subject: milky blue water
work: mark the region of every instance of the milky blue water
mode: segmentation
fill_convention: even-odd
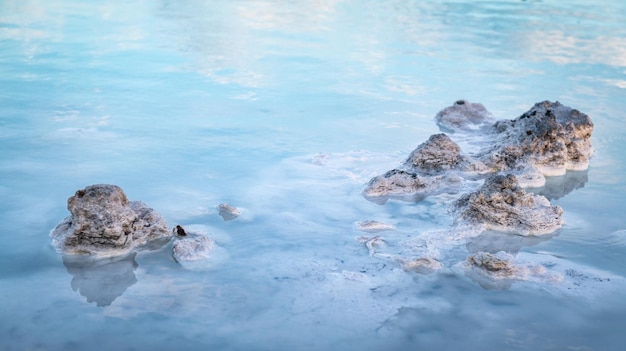
[[[620,0],[589,1],[344,1],[334,0],[282,1],[128,1],[2,0],[0,8],[0,350],[408,350],[621,350],[625,342],[626,218],[625,154],[626,128],[626,3]],[[441,196],[414,203],[393,200],[381,205],[367,201],[360,192],[370,178],[402,163],[411,150],[438,131],[433,116],[459,98],[484,104],[499,119],[517,117],[538,101],[555,100],[589,114],[595,125],[592,141],[595,151],[589,170],[552,178],[542,191],[564,210],[565,226],[551,237],[528,239],[495,233],[445,247],[447,259],[443,270],[427,275],[402,271],[399,265],[369,255],[354,224],[375,219],[397,228],[380,234],[390,243],[407,242],[451,226],[446,208],[454,196]],[[131,200],[142,200],[164,216],[170,225],[201,225],[229,255],[206,270],[187,270],[172,259],[169,247],[91,266],[74,265],[51,248],[49,231],[68,214],[65,202],[77,190],[98,183],[117,184]],[[498,287],[480,285],[458,268],[470,252],[505,248],[523,260],[544,265],[564,279],[555,282],[521,281]],[[214,206],[226,202],[241,209],[241,217],[224,222]]]

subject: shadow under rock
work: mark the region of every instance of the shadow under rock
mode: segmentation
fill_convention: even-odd
[[[63,262],[67,270],[73,277],[71,282],[71,286],[74,291],[78,291],[81,295],[85,297],[88,303],[95,302],[97,306],[102,307],[111,305],[114,300],[120,296],[131,286],[137,282],[134,270],[139,266],[135,260],[136,252],[132,254],[122,257],[95,260],[90,258],[65,256],[63,258]]]

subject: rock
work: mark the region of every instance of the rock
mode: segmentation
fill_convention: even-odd
[[[466,276],[468,277],[486,289],[509,289],[515,281],[525,281],[539,283],[545,286],[546,283],[553,284],[560,284],[563,280],[563,275],[557,272],[548,270],[544,265],[531,261],[520,260],[507,252],[501,251],[495,253],[479,252],[470,255],[462,266],[464,266]],[[546,263],[551,267],[556,264],[552,260]]]
[[[241,214],[239,210],[236,208],[224,203],[217,205],[218,210],[218,214],[225,220],[223,221],[228,221],[232,220],[236,218]]]
[[[374,256],[376,253],[376,247],[384,246],[385,242],[380,236],[370,237],[365,236],[361,236],[356,238],[356,240],[364,244],[367,248],[370,256]]]
[[[534,105],[530,110],[513,120],[505,120],[496,122],[494,127],[497,134],[496,140],[491,147],[481,153],[483,162],[492,167],[502,170],[512,170],[531,166],[547,176],[562,175],[567,170],[583,170],[588,168],[590,158],[593,152],[590,139],[593,129],[593,123],[587,115],[557,102],[544,101]]]
[[[476,191],[463,196],[456,202],[456,206],[460,213],[459,219],[466,220],[472,223],[484,225],[486,229],[515,233],[521,235],[539,235],[551,233],[560,228],[563,222],[561,217],[562,209],[557,206],[551,206],[549,202],[545,197],[525,192],[519,185],[514,175],[494,175],[487,179],[483,185]]]
[[[476,131],[489,126],[494,123],[492,114],[480,103],[471,103],[465,100],[458,100],[451,106],[446,108],[438,113],[435,117],[437,124],[444,130],[452,132]]]
[[[172,251],[174,259],[178,262],[187,261],[193,261],[207,259],[215,246],[214,241],[207,237],[203,236],[195,236],[177,240],[174,242]]]
[[[458,168],[463,161],[460,151],[460,147],[455,143],[444,133],[432,135],[426,142],[419,145],[409,156],[404,165],[409,169],[416,173],[424,175],[437,175]]]
[[[134,252],[125,256],[118,256],[106,259],[99,259],[95,260],[89,257],[74,255],[67,255],[63,256],[63,262],[68,272],[72,275],[71,288],[85,297],[88,303],[95,302],[97,306],[102,307],[111,305],[115,299],[122,295],[128,288],[137,282],[137,279],[134,272],[138,266],[137,262],[135,261],[136,253]]]
[[[372,178],[363,193],[369,197],[396,195],[406,195],[413,194],[427,196],[432,189],[438,188],[438,184],[443,181],[443,176],[435,177],[422,177],[412,172],[396,169],[394,169],[387,172],[383,175]]]
[[[177,237],[185,237],[187,236],[186,232],[182,226],[178,225],[177,225],[172,229],[172,233]]]
[[[384,203],[387,197],[401,198],[419,201],[428,196],[446,193],[455,193],[471,185],[467,180],[475,180],[494,173],[508,173],[516,175],[522,187],[542,187],[546,182],[545,176],[563,175],[568,170],[583,170],[587,168],[593,151],[590,140],[594,125],[587,115],[556,102],[545,101],[535,104],[530,110],[514,120],[503,120],[492,123],[492,116],[482,105],[460,100],[437,114],[436,119],[442,129],[461,133],[461,137],[472,150],[463,155],[460,147],[445,134],[435,134],[411,153],[403,166],[371,179],[363,192],[365,197],[375,202]]]
[[[485,274],[497,279],[512,279],[516,277],[518,271],[514,264],[514,257],[506,252],[501,251],[494,254],[483,252],[478,252],[469,256],[467,259],[467,263],[470,268],[476,268],[482,270]]]
[[[392,225],[377,221],[369,220],[368,220],[366,221],[356,222],[356,229],[361,231],[373,233],[378,232],[392,230],[396,228]]]
[[[459,191],[462,184],[463,176],[471,176],[487,172],[485,165],[480,161],[460,154],[460,147],[444,134],[434,134],[427,141],[421,144],[412,152],[404,163],[401,169],[394,169],[371,179],[363,193],[367,197],[371,198],[382,197],[406,197],[410,195],[417,201],[427,196],[445,193],[454,193]]]
[[[154,248],[162,246],[171,239],[171,234],[163,217],[140,201],[129,202],[122,189],[114,185],[99,184],[90,186],[76,192],[76,194],[68,199],[68,209],[71,215],[64,219],[51,233],[52,241],[57,250],[66,254],[83,254],[101,257],[109,257],[123,255],[140,248]]]
[[[172,249],[172,256],[183,268],[193,270],[209,270],[227,260],[229,256],[226,250],[216,244],[214,240],[194,230],[197,226],[188,226],[186,231],[187,235],[184,237],[179,237],[174,241]]]
[[[446,175],[451,173],[472,174],[472,175],[486,173],[490,171],[481,161],[465,155],[461,154],[461,148],[444,133],[431,135],[427,141],[421,144],[412,152],[404,163],[404,169],[421,176],[429,176]]]
[[[429,274],[439,270],[443,267],[441,263],[433,258],[427,257],[422,257],[420,258],[411,259],[407,260],[402,260],[401,265],[402,269],[406,271],[410,271],[423,274]]]

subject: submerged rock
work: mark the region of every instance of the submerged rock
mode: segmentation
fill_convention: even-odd
[[[51,233],[52,241],[57,250],[66,254],[83,254],[101,257],[107,257],[123,255],[141,248],[154,248],[162,246],[171,239],[171,234],[163,217],[145,204],[139,201],[130,202],[119,186],[101,184],[89,186],[76,192],[76,194],[68,199],[68,209],[72,215],[65,218]]]
[[[494,122],[492,114],[480,103],[471,103],[465,100],[458,100],[452,105],[439,112],[435,117],[438,125],[443,129],[453,132],[474,131],[490,126]]]
[[[455,204],[460,213],[459,219],[482,225],[487,229],[515,233],[521,235],[539,235],[552,233],[562,226],[562,209],[557,206],[551,206],[549,201],[545,197],[526,192],[519,185],[514,175],[494,175],[487,179],[483,185],[476,191],[463,196]]]
[[[228,221],[232,220],[238,217],[241,213],[238,209],[229,205],[225,203],[222,203],[217,206],[218,210],[218,214],[224,219],[222,220]]]
[[[419,258],[409,259],[401,261],[401,266],[403,270],[408,271],[424,274],[429,274],[439,270],[443,268],[443,265],[438,261],[432,258],[428,257],[421,257]]]
[[[215,245],[213,240],[204,236],[195,236],[177,240],[174,242],[172,251],[174,259],[178,262],[185,261],[191,261],[202,260],[208,258]]]
[[[518,271],[514,263],[514,256],[502,251],[501,251],[494,254],[485,252],[478,252],[469,256],[467,259],[467,263],[470,268],[476,268],[481,270],[486,274],[493,278],[502,279],[511,279],[516,278]]]
[[[186,231],[182,226],[178,226],[174,229],[178,230],[178,227],[187,234],[184,236],[178,236],[174,242],[172,248],[172,257],[184,268],[194,270],[206,270],[214,267],[228,258],[228,253],[211,238],[206,235],[210,234],[204,228],[204,226],[196,225],[188,225]]]
[[[529,281],[543,284],[548,283],[561,283],[563,280],[563,274],[546,269],[544,265],[518,259],[514,256],[504,251],[500,251],[495,253],[479,252],[470,255],[462,265],[465,270],[465,275],[486,289],[509,289],[515,281]],[[555,262],[547,262],[552,266]]]
[[[370,256],[374,256],[377,252],[376,247],[379,247],[384,246],[385,242],[384,239],[379,236],[372,237],[362,236],[361,236],[356,238],[357,241],[364,244],[368,250]]]
[[[384,231],[393,230],[396,228],[393,225],[377,221],[371,220],[355,222],[356,229],[360,231],[374,233]]]

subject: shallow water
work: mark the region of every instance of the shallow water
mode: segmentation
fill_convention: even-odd
[[[599,6],[580,1],[415,2],[411,1],[211,1],[82,2],[0,1],[0,222],[4,224],[0,257],[0,350],[199,349],[247,350],[392,349],[619,350],[624,343],[626,254],[626,201],[623,112],[626,108],[626,2],[613,0]],[[369,178],[401,164],[412,149],[438,131],[433,115],[459,98],[482,103],[499,119],[514,119],[540,100],[555,100],[588,114],[594,122],[594,157],[588,170],[548,179],[546,187],[536,190],[564,209],[565,227],[549,237],[527,238],[488,232],[474,239],[448,240],[443,234],[452,224],[446,208],[456,195],[441,195],[416,203],[392,200],[382,205],[367,201],[360,193]],[[141,200],[162,214],[170,225],[201,225],[227,253],[208,270],[186,270],[171,258],[170,247],[88,266],[71,264],[52,249],[48,232],[67,215],[66,200],[77,190],[99,182],[119,185],[131,200]],[[496,251],[503,248],[562,277],[561,281],[522,281],[503,286],[482,285],[464,274],[460,263],[474,250]],[[417,249],[411,243],[430,239],[446,267],[430,275],[405,272],[393,261],[370,256],[354,223],[373,219],[396,227],[380,234],[389,244],[380,250],[393,255]],[[224,201],[243,210],[234,221],[223,221],[215,207]]]

